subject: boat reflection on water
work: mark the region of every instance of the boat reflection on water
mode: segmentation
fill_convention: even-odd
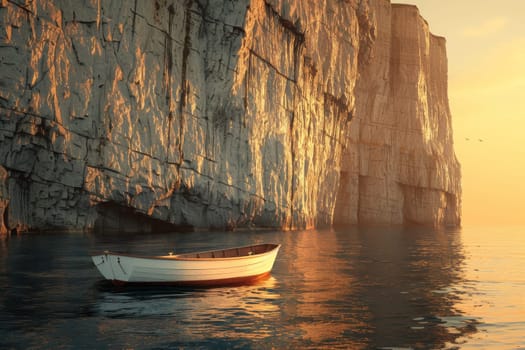
[[[188,288],[134,286],[116,287],[105,281],[98,284],[98,295],[92,311],[105,321],[99,322],[99,330],[104,338],[113,337],[118,344],[126,344],[131,333],[137,332],[139,338],[147,334],[162,335],[165,344],[181,343],[184,339],[192,344],[203,344],[211,340],[220,338],[257,340],[271,336],[273,329],[265,326],[274,324],[279,318],[279,301],[281,297],[278,291],[276,278],[271,277],[251,285],[214,288]],[[157,320],[162,319],[162,327],[156,322],[146,323],[146,319]],[[256,333],[253,325],[259,322]],[[114,327],[117,322],[120,327]]]

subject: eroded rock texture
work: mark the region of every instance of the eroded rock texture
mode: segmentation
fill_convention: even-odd
[[[344,223],[392,223],[459,224],[459,167],[453,152],[447,96],[446,57],[443,39],[433,37],[414,7],[393,6],[387,0],[311,1],[289,0],[228,0],[86,1],[81,5],[59,0],[15,2],[0,0],[0,199],[0,230],[63,229],[168,230],[204,227],[266,226],[293,229]]]

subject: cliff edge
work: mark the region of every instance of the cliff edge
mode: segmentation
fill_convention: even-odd
[[[387,0],[314,1],[284,0],[205,1],[201,0],[111,1],[94,0],[80,6],[54,0],[20,3],[0,0],[0,232],[54,229],[142,231],[177,230],[197,228],[271,227],[286,229],[319,227],[335,224],[395,224],[460,225],[460,169],[454,153],[447,93],[447,64],[444,39],[433,36],[414,6],[391,5]]]

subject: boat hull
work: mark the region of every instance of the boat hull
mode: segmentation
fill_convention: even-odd
[[[118,285],[130,283],[159,285],[160,284],[198,286],[211,286],[253,283],[268,277],[275,261],[280,245],[264,245],[265,251],[248,255],[227,257],[220,257],[221,253],[235,251],[247,251],[246,247],[200,253],[207,257],[201,258],[198,253],[169,256],[145,257],[106,252],[92,256],[93,262],[104,277]],[[262,245],[251,247],[256,252]],[[214,255],[219,257],[210,257]]]

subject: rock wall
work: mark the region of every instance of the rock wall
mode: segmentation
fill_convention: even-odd
[[[8,194],[6,184],[7,177],[8,173],[1,165],[0,168],[0,235],[4,235],[8,232],[7,228],[5,224],[6,220],[7,209],[9,201],[8,200]]]
[[[341,187],[335,222],[342,224],[424,224],[438,226],[460,224],[461,195],[460,166],[454,154],[451,115],[448,104],[446,42],[444,38],[432,35],[427,24],[415,6],[395,4],[382,0],[371,0],[370,5],[374,10],[372,21],[375,29],[375,40],[369,52],[370,58],[367,65],[360,67],[360,75],[355,89],[356,101],[356,117],[350,127],[350,145],[346,150],[343,162]]]
[[[0,164],[0,208],[1,230],[66,229],[91,229],[136,231],[263,226],[290,229],[329,225],[333,223],[392,222],[459,223],[459,168],[453,155],[446,87],[446,59],[443,41],[432,37],[419,15],[405,17],[386,0],[378,1],[223,0],[87,1],[81,6],[58,0],[15,2],[0,0]],[[397,171],[396,175],[376,176],[374,167]],[[379,16],[387,16],[397,30],[391,33]],[[398,158],[376,160],[388,153]],[[415,63],[440,69],[417,68]],[[385,209],[395,219],[385,220]],[[391,43],[391,52],[382,49]]]

